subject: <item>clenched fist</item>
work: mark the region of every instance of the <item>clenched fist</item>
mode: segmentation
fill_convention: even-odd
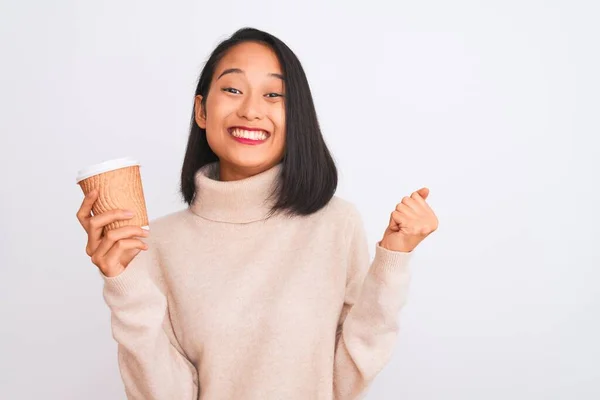
[[[392,213],[390,219],[389,224],[379,245],[384,248],[391,251],[406,252],[411,252],[421,241],[438,228],[438,220],[432,209],[425,201],[429,194],[429,189],[423,188],[415,192],[409,197],[404,197]]]

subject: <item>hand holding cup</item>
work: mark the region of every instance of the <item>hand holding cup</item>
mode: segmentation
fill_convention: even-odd
[[[86,196],[77,214],[78,219],[88,235],[86,252],[104,275],[111,277],[120,274],[140,251],[149,249],[147,244],[138,238],[148,237],[149,224],[142,184],[139,162],[127,157],[119,159],[111,160],[85,168],[79,172],[76,181]]]
[[[139,238],[149,237],[149,231],[139,226],[130,225],[109,230],[104,234],[105,227],[116,222],[129,220],[134,217],[134,213],[126,210],[115,209],[96,215],[92,215],[92,208],[98,197],[98,190],[93,190],[86,195],[77,214],[78,219],[88,235],[88,239],[86,247],[86,254],[91,257],[92,263],[96,265],[105,276],[112,277],[119,275],[140,252],[148,249],[148,245]]]

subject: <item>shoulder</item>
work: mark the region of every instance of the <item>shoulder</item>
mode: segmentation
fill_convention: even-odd
[[[351,202],[336,195],[331,199],[324,209],[324,212],[328,214],[334,218],[340,218],[344,220],[360,218],[360,214],[355,204]]]
[[[334,225],[337,232],[337,238],[343,238],[343,248],[345,252],[353,257],[357,254],[361,257],[369,258],[367,243],[367,239],[365,227],[361,214],[356,204],[340,197],[334,196],[328,204],[325,212],[329,213],[330,221],[334,222],[329,225]]]
[[[323,218],[331,224],[343,227],[344,230],[353,230],[355,226],[360,226],[362,223],[362,218],[356,205],[352,202],[338,196],[333,196],[327,205],[321,210],[323,214]]]

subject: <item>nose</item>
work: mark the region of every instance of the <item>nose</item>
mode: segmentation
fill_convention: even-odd
[[[259,96],[247,95],[244,99],[237,111],[238,118],[243,118],[248,120],[252,120],[261,119],[264,117],[264,112],[262,109],[262,98]]]

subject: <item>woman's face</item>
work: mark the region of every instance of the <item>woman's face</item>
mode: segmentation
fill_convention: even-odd
[[[281,161],[285,145],[285,111],[283,74],[276,55],[267,45],[251,42],[237,44],[229,50],[217,65],[206,100],[206,110],[201,109],[202,95],[195,98],[195,122],[206,131],[208,143],[215,154],[219,157],[221,169],[221,180],[230,180],[241,179],[265,171]]]

